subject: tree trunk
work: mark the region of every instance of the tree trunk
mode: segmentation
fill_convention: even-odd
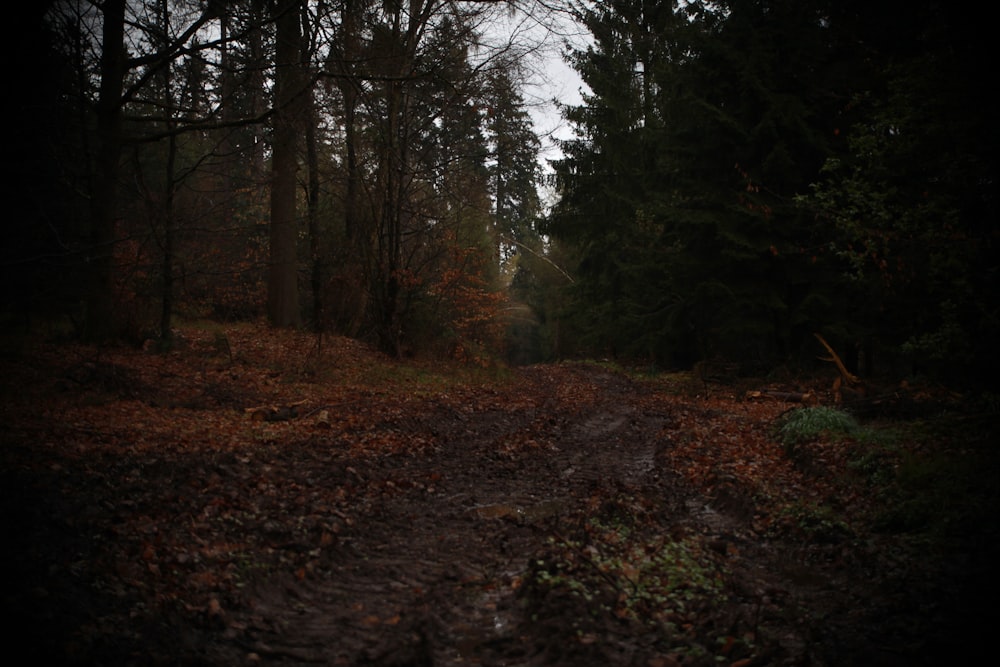
[[[173,276],[174,266],[175,228],[174,194],[175,188],[175,165],[177,153],[177,138],[172,132],[176,126],[174,119],[175,110],[175,102],[173,98],[173,83],[170,64],[163,68],[163,107],[167,115],[167,129],[171,132],[168,138],[167,155],[164,178],[163,237],[162,286],[160,322],[160,335],[161,343],[165,349],[172,341],[172,320],[174,284]],[[170,21],[168,0],[161,0],[161,19],[165,35]]]
[[[115,332],[114,274],[113,255],[115,236],[116,193],[122,138],[122,118],[121,101],[125,69],[124,30],[125,0],[108,0],[104,3],[100,93],[96,108],[98,145],[97,163],[91,196],[91,246],[87,260],[90,268],[84,338],[92,342],[100,342],[112,337]]]
[[[258,119],[265,111],[265,80],[266,58],[262,30],[254,29],[248,36],[248,46],[250,53],[251,70],[248,77],[251,99],[251,115]],[[265,128],[263,123],[255,123],[252,127],[254,136],[250,162],[250,182],[254,184],[263,183],[266,173],[265,150]],[[266,12],[264,0],[250,0],[251,20],[255,23],[263,22]]]
[[[342,46],[339,84],[344,106],[344,137],[346,152],[346,188],[344,204],[344,233],[346,249],[342,270],[346,280],[340,281],[341,289],[354,294],[340,294],[337,318],[340,329],[348,335],[355,335],[361,327],[368,306],[367,295],[370,289],[371,268],[366,259],[371,256],[370,240],[362,231],[362,223],[360,211],[361,169],[358,156],[361,134],[358,130],[359,80],[357,65],[361,58],[360,31],[362,4],[354,0],[345,0],[342,12]]]
[[[305,118],[306,163],[308,172],[306,197],[307,201],[307,219],[310,249],[311,287],[313,302],[313,330],[321,335],[326,325],[326,318],[324,298],[325,274],[326,261],[322,254],[319,223],[319,161],[317,149],[317,124],[315,91],[311,89],[304,92]],[[309,46],[307,34],[306,15],[303,11],[303,53],[308,52]]]
[[[276,19],[274,132],[272,150],[271,216],[270,227],[270,267],[268,283],[268,312],[271,325],[279,327],[297,327],[301,325],[301,318],[298,289],[297,261],[296,172],[297,171],[296,128],[301,105],[299,15],[300,1],[294,0],[282,4]]]
[[[175,243],[174,176],[177,148],[175,136],[171,135],[168,139],[168,151],[165,182],[164,221],[164,237],[163,241],[162,286],[160,324],[160,337],[164,345],[169,345],[172,340],[172,315],[174,299],[174,261]]]
[[[401,84],[395,81],[388,83],[387,102],[387,144],[383,158],[385,174],[385,190],[382,211],[382,245],[380,256],[382,271],[382,299],[380,317],[380,340],[383,351],[396,357],[400,356],[401,335],[400,292],[399,273],[401,269],[402,231],[402,209],[405,192],[404,183],[406,152],[402,132],[404,97]]]

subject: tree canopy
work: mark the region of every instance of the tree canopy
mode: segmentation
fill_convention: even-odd
[[[990,341],[997,331],[995,245],[996,130],[985,114],[987,44],[974,24],[939,4],[792,2],[751,0],[675,3],[620,0],[580,7],[580,19],[594,37],[589,47],[574,51],[571,60],[590,90],[582,105],[566,111],[577,132],[555,167],[559,199],[547,222],[547,231],[572,249],[578,277],[564,309],[579,350],[647,359],[660,365],[683,365],[723,357],[757,369],[814,353],[811,331],[825,332],[855,361],[860,352],[895,367],[945,362],[957,374],[996,360]]]
[[[494,28],[510,12],[541,16],[542,7],[523,3],[260,0],[208,4],[189,0],[128,0],[98,4],[80,0],[51,2],[32,17],[37,27],[30,50],[60,75],[24,86],[25,98],[45,89],[37,150],[52,161],[28,191],[37,200],[50,195],[63,207],[37,206],[14,242],[6,268],[19,277],[6,309],[35,316],[40,295],[52,306],[45,317],[69,318],[78,333],[92,340],[159,338],[168,342],[173,311],[185,317],[267,318],[276,326],[302,326],[370,338],[393,355],[433,340],[442,350],[499,349],[496,332],[502,330],[499,238],[537,212],[536,174],[524,164],[537,164],[537,139],[526,137],[519,62],[535,46],[520,34],[507,35]],[[43,267],[64,266],[84,280],[64,281],[40,277]],[[66,139],[47,145],[49,125]],[[486,328],[465,326],[479,320],[493,322]]]
[[[429,352],[479,360],[502,355],[521,361],[587,354],[674,368],[723,359],[754,373],[815,358],[814,332],[822,333],[857,371],[926,372],[953,379],[990,378],[997,361],[996,171],[997,131],[989,115],[991,61],[982,20],[938,2],[793,0],[514,2],[249,0],[221,3],[188,0],[62,1],[39,4],[15,46],[45,74],[18,78],[15,109],[26,127],[9,180],[26,205],[3,250],[5,322],[44,322],[96,340],[158,338],[169,344],[172,316],[255,319],[366,338],[394,355]],[[525,88],[537,43],[499,27],[527,14],[544,26],[556,11],[575,19],[590,37],[567,54],[586,86],[582,104],[563,109],[574,136],[564,141],[546,185]]]

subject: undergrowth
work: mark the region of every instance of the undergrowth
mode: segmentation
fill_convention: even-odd
[[[845,484],[861,484],[873,500],[867,523],[876,532],[918,537],[947,550],[957,536],[980,533],[981,527],[993,521],[1000,508],[1000,478],[998,474],[998,452],[990,439],[996,432],[996,419],[938,414],[919,420],[861,425],[851,414],[838,409],[820,406],[795,409],[783,416],[774,428],[774,437],[784,445],[786,454],[799,464],[815,455],[805,447],[810,443],[846,443],[850,454],[841,467],[824,471],[843,478]],[[820,539],[846,535],[845,522],[828,508],[812,508],[803,505],[787,507],[782,516],[786,524],[796,526],[803,534]]]
[[[685,664],[711,664],[724,658],[729,660],[750,654],[752,646],[743,639],[726,638],[724,655],[714,655],[720,651],[711,629],[701,624],[726,602],[725,581],[728,574],[723,565],[707,551],[699,536],[673,536],[628,518],[604,514],[585,519],[572,537],[550,536],[547,548],[534,556],[520,591],[527,615],[536,627],[545,628],[549,619],[576,616],[571,636],[558,639],[585,650],[591,640],[609,627],[636,626],[659,637],[657,649],[684,659]],[[577,609],[587,609],[585,614],[576,613]]]
[[[851,415],[841,410],[824,406],[797,408],[786,414],[779,424],[777,430],[778,439],[789,449],[800,443],[816,439],[824,435],[851,435],[857,432],[859,428],[858,421]]]

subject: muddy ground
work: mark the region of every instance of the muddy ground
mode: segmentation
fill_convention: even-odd
[[[216,338],[170,359],[137,352],[93,358],[81,352],[24,354],[6,359],[2,487],[7,654],[32,656],[25,664],[194,665],[552,666],[557,665],[957,665],[991,644],[983,611],[995,589],[996,526],[987,526],[946,557],[914,558],[914,541],[833,519],[825,530],[784,531],[771,502],[827,484],[831,471],[821,466],[728,472],[725,441],[766,447],[769,423],[789,406],[745,407],[742,397],[710,402],[700,386],[677,391],[592,363],[507,370],[498,382],[393,386],[345,381],[297,364],[294,379],[279,364],[260,365],[249,347]],[[680,451],[687,461],[714,456],[709,480],[684,472]],[[248,407],[273,403],[272,421],[255,421]],[[770,480],[797,474],[793,487],[768,492]]]

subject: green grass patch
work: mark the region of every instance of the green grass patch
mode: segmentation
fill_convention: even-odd
[[[777,437],[787,448],[791,448],[798,444],[818,439],[825,436],[848,436],[856,434],[860,428],[856,419],[848,413],[837,409],[823,406],[800,408],[793,410],[785,415],[779,422],[777,429]]]

